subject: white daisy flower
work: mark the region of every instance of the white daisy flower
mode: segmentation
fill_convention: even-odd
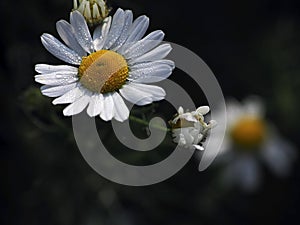
[[[83,15],[90,26],[98,25],[100,23],[108,16],[110,9],[106,6],[106,1],[102,0],[73,0],[73,10],[77,10]]]
[[[179,106],[178,113],[175,117],[170,123],[172,130],[172,134],[174,138],[173,141],[181,146],[185,148],[201,150],[205,150],[204,149],[201,142],[203,142],[207,136],[210,129],[216,125],[216,121],[212,120],[208,124],[204,122],[204,117],[210,110],[208,106],[201,106],[196,111],[188,112],[184,112],[183,108]]]
[[[277,133],[274,127],[265,120],[264,115],[264,108],[262,102],[256,97],[252,97],[247,99],[241,104],[233,100],[228,101],[226,105],[227,111],[227,131],[217,162],[226,164],[226,168],[223,174],[224,182],[228,185],[235,185],[245,190],[250,191],[254,190],[259,186],[262,177],[261,170],[261,162],[265,164],[275,175],[284,176],[288,174],[291,168],[292,164],[296,157],[295,150],[284,140]],[[218,134],[211,135],[210,140],[213,141]]]
[[[142,39],[149,25],[149,19],[145,16],[140,16],[134,22],[132,11],[118,9],[113,17],[106,18],[102,26],[97,27],[91,37],[86,21],[79,11],[72,12],[70,16],[70,23],[63,20],[57,21],[57,30],[65,45],[50,34],[42,34],[41,39],[43,44],[48,51],[61,60],[72,65],[61,65],[57,66],[42,64],[36,65],[35,70],[41,74],[35,76],[35,81],[45,85],[40,88],[43,94],[50,97],[57,97],[52,104],[69,104],[63,111],[64,116],[71,116],[80,113],[87,107],[87,114],[92,117],[99,115],[103,120],[108,121],[114,118],[119,121],[125,121],[129,116],[129,111],[122,98],[137,105],[144,105],[164,99],[165,91],[160,87],[148,84],[166,79],[171,74],[174,67],[174,62],[162,59],[167,56],[171,50],[171,46],[167,44],[161,44],[165,34],[159,30],[153,32]]]

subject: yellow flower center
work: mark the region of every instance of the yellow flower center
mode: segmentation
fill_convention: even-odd
[[[83,57],[81,64],[78,70],[78,75],[80,79],[81,84],[88,89],[93,92],[104,93],[112,92],[117,90],[121,88],[125,83],[128,76],[129,69],[126,60],[119,54],[113,51],[107,50],[100,50],[93,53],[86,57]]]
[[[266,134],[266,128],[265,124],[261,119],[253,117],[248,116],[240,119],[234,126],[231,130],[230,134],[232,139],[235,144],[243,148],[244,149],[253,149],[257,147],[264,141]]]

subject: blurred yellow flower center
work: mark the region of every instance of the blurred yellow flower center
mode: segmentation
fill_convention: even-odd
[[[125,59],[119,54],[113,51],[107,50],[102,50],[95,52],[86,57],[83,57],[81,64],[78,71],[78,75],[80,79],[81,84],[88,89],[93,92],[104,93],[112,92],[117,90],[121,88],[125,83],[129,72],[127,63]]]
[[[264,140],[266,135],[266,129],[265,124],[261,119],[253,117],[248,116],[242,118],[235,124],[231,130],[230,134],[232,139],[235,144],[243,148],[249,149],[258,147]]]

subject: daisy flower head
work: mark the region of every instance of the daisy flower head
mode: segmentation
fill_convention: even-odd
[[[73,10],[77,10],[83,15],[87,22],[89,26],[94,26],[100,24],[108,15],[110,11],[106,4],[106,1],[102,0],[73,0]]]
[[[276,129],[265,119],[264,115],[265,111],[263,103],[258,97],[253,96],[248,98],[242,103],[232,100],[227,101],[226,107],[227,109],[227,129],[224,141],[217,161],[225,165],[223,176],[225,184],[237,186],[246,191],[253,191],[259,186],[262,176],[262,167],[268,167],[275,175],[282,176],[288,175],[296,155],[295,149],[277,133]],[[213,141],[214,136],[211,136],[211,140]]]
[[[172,130],[173,141],[179,145],[185,148],[191,149],[204,150],[202,144],[205,140],[211,128],[212,128],[216,125],[216,121],[212,120],[207,124],[204,120],[204,115],[206,115],[210,110],[208,106],[200,106],[196,111],[188,112],[184,112],[184,109],[181,107],[179,107],[178,112],[174,119],[170,121],[170,123]]]
[[[164,80],[170,75],[175,66],[173,61],[164,59],[171,50],[170,44],[161,44],[165,34],[161,30],[154,31],[143,38],[149,25],[149,17],[141,16],[133,21],[133,11],[118,9],[112,18],[108,16],[100,26],[96,27],[92,37],[84,18],[78,10],[70,13],[70,23],[61,19],[56,25],[58,33],[65,44],[49,34],[42,34],[41,39],[42,43],[47,50],[59,59],[70,65],[58,65],[36,64],[35,69],[39,74],[35,76],[35,81],[44,85],[41,89],[42,94],[51,97],[57,97],[52,104],[70,104],[63,111],[64,116],[71,116],[80,113],[86,108],[89,116],[93,117],[99,115],[103,120],[108,121],[114,118],[119,121],[125,121],[129,116],[129,111],[124,102],[123,98],[136,105],[144,105],[164,99],[166,93],[161,87],[147,84]]]

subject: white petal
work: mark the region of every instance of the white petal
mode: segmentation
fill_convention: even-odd
[[[89,53],[93,52],[93,43],[87,24],[84,18],[80,12],[78,11],[72,11],[70,17],[70,21],[75,33],[75,38],[76,36],[77,41],[85,51]]]
[[[244,156],[236,155],[232,155],[236,157],[231,158],[231,161],[227,161],[228,164],[224,171],[223,178],[226,185],[236,185],[246,191],[254,191],[258,186],[260,182],[261,177],[260,176],[259,166],[255,160],[255,158],[251,156],[246,155]]]
[[[104,97],[103,104],[103,110],[102,110],[100,115],[101,119],[103,119],[105,121],[109,121],[113,118],[114,114],[114,102],[111,94],[106,94],[102,96]]]
[[[74,74],[73,72],[56,72],[54,73],[44,74],[35,76],[35,81],[39,83],[44,84],[55,86],[59,86],[68,84],[76,82],[78,80],[77,75],[77,73]]]
[[[172,72],[172,67],[166,64],[157,64],[155,65],[154,65],[135,70],[131,69],[131,71],[129,74],[129,80],[132,80],[133,82],[144,83],[149,83],[158,82],[163,80],[170,76]]]
[[[96,33],[95,35],[93,45],[94,43],[94,49],[97,51],[102,49],[107,39],[108,35],[111,25],[111,17],[107,17],[103,22],[101,29],[101,33],[99,37],[95,37],[99,34]]]
[[[178,143],[180,147],[181,146],[182,146],[186,148],[193,149],[195,148],[194,143],[194,137],[190,134],[191,128],[177,128],[172,130],[173,132],[174,142]]]
[[[164,60],[159,60],[153,61],[153,63],[157,63],[169,65],[173,70],[175,68],[175,64],[172,60],[162,59]]]
[[[210,120],[208,125],[210,129],[211,129],[217,126],[218,124],[219,123],[215,120]]]
[[[144,38],[141,40],[137,42],[127,49],[124,53],[125,58],[129,59],[138,57],[144,54],[154,48],[158,45],[160,44],[164,37],[164,33],[162,31],[158,30],[149,34]]]
[[[164,58],[169,54],[172,49],[171,45],[169,44],[162,44],[149,52],[139,57],[135,58],[131,60],[129,60],[129,64],[132,64],[142,62],[152,61],[159,60]]]
[[[149,18],[146,16],[140,16],[134,21],[128,33],[129,33],[129,35],[125,43],[130,44],[130,43],[134,43],[142,38],[146,32],[149,26]]]
[[[180,114],[180,118],[182,118],[188,121],[193,122],[197,122],[198,121],[191,113],[187,112],[188,113],[185,113],[181,115]]]
[[[43,95],[50,97],[57,97],[62,95],[76,87],[77,84],[75,83],[71,83],[73,84],[70,84],[62,86],[53,86],[45,85],[41,87],[41,91]]]
[[[81,86],[77,86],[77,87],[69,91],[63,95],[58,98],[57,98],[52,102],[54,105],[59,104],[63,104],[72,103],[74,102],[81,97],[86,94],[87,94],[87,91]]]
[[[103,109],[103,95],[101,94],[95,94],[91,97],[89,105],[87,109],[87,112],[90,117],[93,117],[99,115]]]
[[[106,41],[104,45],[105,50],[106,49],[109,49],[117,40],[120,36],[122,32],[125,20],[125,14],[123,10],[119,8],[114,15],[112,21],[111,27]]]
[[[70,49],[63,44],[50,34],[43,34],[41,37],[41,39],[42,43],[47,50],[56,57],[60,59],[65,62],[76,65],[80,65],[81,61],[81,57],[74,51]]]
[[[85,50],[80,46],[75,37],[74,29],[72,27],[68,22],[64,20],[61,20],[56,23],[56,25],[57,31],[61,38],[65,43],[65,44],[73,50],[78,53],[79,56],[85,56],[86,54]]]
[[[179,137],[180,133],[180,129],[172,129],[172,137],[175,139],[173,139],[175,143],[178,143],[179,141],[180,135]]]
[[[195,134],[195,135],[194,139],[195,137],[194,143],[197,144],[198,144],[203,140],[204,136],[203,134],[199,133],[199,130],[197,130],[197,134]]]
[[[198,107],[196,111],[198,114],[205,115],[210,111],[210,108],[207,106],[200,106],[202,107]]]
[[[193,128],[191,128],[190,133],[192,136],[194,140],[193,139],[193,144],[196,145],[198,145],[203,138],[203,135],[199,132],[202,131],[198,128],[195,128],[196,126]]]
[[[151,94],[147,94],[143,92],[138,90],[135,88],[130,84],[126,85],[123,85],[122,89],[119,90],[121,95],[126,99],[134,104],[139,105],[144,105],[149,104],[153,102]]]
[[[93,36],[93,40],[97,40],[96,39],[101,37],[103,25],[106,23],[102,23],[104,24],[99,25],[94,29]]]
[[[194,139],[193,137],[190,133],[190,128],[181,128],[179,129],[185,140],[187,146],[185,147],[188,147],[192,146]]]
[[[78,72],[78,68],[66,65],[58,65],[52,66],[54,65],[41,64],[37,64],[35,67],[35,71],[39,73],[43,73],[48,74],[46,73],[60,72],[64,71],[66,72],[70,72],[77,73]]]
[[[129,118],[129,111],[121,96],[117,93],[116,92],[111,96],[113,97],[114,105],[114,118],[118,121],[122,122]]]
[[[165,60],[158,60],[149,62],[145,62],[133,64],[128,64],[130,65],[130,69],[132,70],[137,69],[142,69],[146,67],[149,67],[159,65],[167,65],[171,67],[173,70],[175,67],[175,63],[173,61],[164,59]]]
[[[90,99],[90,96],[86,95],[84,95],[76,101],[71,104],[68,106],[63,110],[63,114],[66,116],[70,116],[78,114],[83,111],[88,104]]]
[[[297,157],[295,149],[288,143],[283,140],[281,140],[277,135],[270,138],[265,145],[261,154],[263,159],[267,165],[274,174],[282,177],[287,176],[290,171],[293,164],[293,162]]]
[[[244,101],[244,107],[245,113],[261,118],[264,117],[265,113],[265,111],[264,106],[262,101],[259,97],[253,96],[249,97]]]
[[[239,171],[239,181],[240,181],[239,185],[244,189],[248,191],[252,191],[256,189],[258,186],[260,182],[260,175],[259,166],[255,159],[251,157],[245,157],[241,159],[239,159],[240,161],[238,165],[237,166],[236,170]]]
[[[137,90],[135,91],[140,91],[144,93],[146,95],[150,95],[153,101],[158,101],[164,99],[164,98],[166,94],[164,90],[160,87],[152,85],[148,85],[136,83],[130,83],[130,86]]]
[[[184,146],[182,147],[188,148],[190,146],[187,142],[185,137],[181,132],[179,135],[178,142],[179,146]]]
[[[242,116],[245,116],[245,112],[242,110],[244,110],[242,105],[237,100],[233,99],[227,99],[226,102],[226,108],[227,124],[228,128],[232,127]]]
[[[133,83],[129,83],[129,84],[123,86],[123,87],[120,91],[121,95],[129,101],[137,105],[144,105],[152,103],[154,101],[156,101],[164,99],[165,95],[165,91],[161,88],[156,86]]]
[[[192,145],[196,148],[195,149],[202,151],[204,150],[204,147],[199,145]]]
[[[229,158],[229,161],[226,161],[228,164],[224,171],[223,177],[225,184],[230,185],[236,185],[246,191],[251,191],[255,190],[260,182],[260,173],[257,162],[256,162],[254,157],[247,155],[231,155],[231,158]]]
[[[133,17],[133,15],[131,10],[126,10],[125,13],[124,25],[121,33],[118,39],[111,47],[115,51],[117,51],[124,43],[128,37],[130,26],[131,28]]]
[[[182,106],[181,105],[178,109],[178,113],[179,115],[184,113],[184,110]]]

